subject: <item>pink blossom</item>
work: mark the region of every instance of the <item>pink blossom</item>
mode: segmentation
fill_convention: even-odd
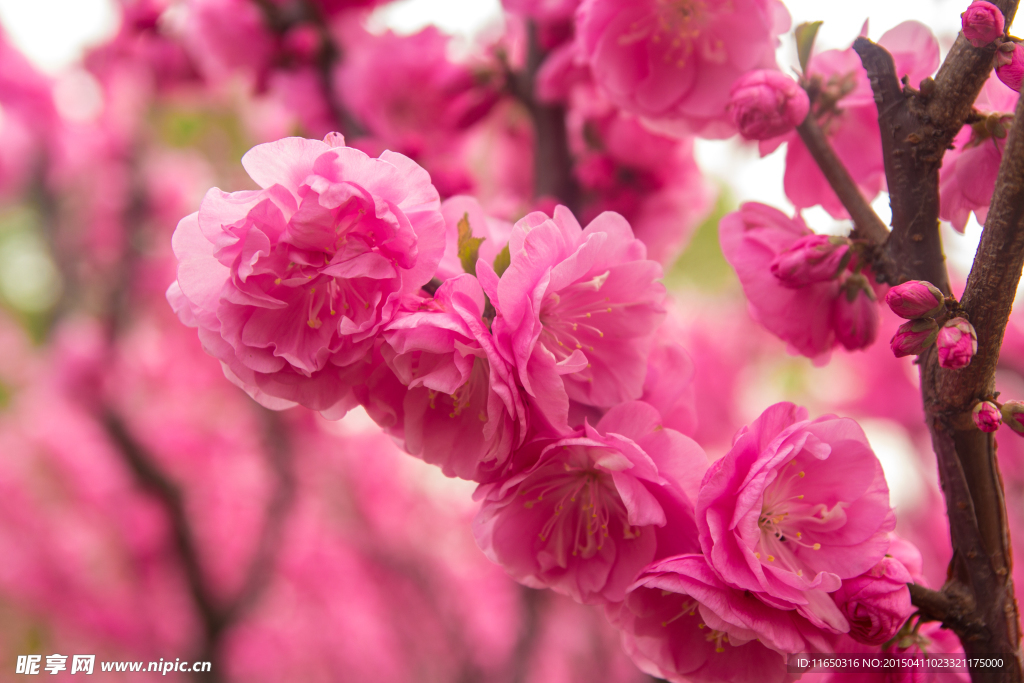
[[[772,273],[787,287],[795,289],[809,285],[836,279],[850,260],[851,254],[849,240],[845,238],[811,234],[800,238],[773,260],[770,268]]]
[[[676,683],[729,681],[735,683],[788,682],[785,653],[827,651],[828,646],[821,632],[793,611],[779,610],[759,600],[749,593],[727,586],[708,564],[704,556],[697,554],[671,557],[648,566],[629,590],[624,603],[607,607],[611,621],[623,630],[624,647],[637,666],[650,675]]]
[[[421,299],[416,310],[400,311],[383,333],[388,344],[381,351],[400,381],[409,389],[403,400],[404,420],[402,433],[407,451],[441,467],[446,475],[483,482],[499,475],[514,449],[519,447],[526,434],[526,409],[511,369],[498,353],[483,320],[484,296],[475,278],[464,274],[444,282],[431,299]]]
[[[506,11],[536,20],[546,22],[571,19],[580,0],[502,0],[502,4]]]
[[[1008,401],[1002,404],[1001,412],[1003,421],[1015,432],[1019,434],[1024,434],[1024,406],[1024,402],[1018,401]]]
[[[977,351],[977,335],[972,325],[965,318],[957,317],[948,321],[939,329],[936,340],[940,367],[951,369],[956,369],[964,367],[969,364],[973,356]]]
[[[267,28],[258,5],[244,0],[197,0],[189,3],[185,32],[185,46],[201,72],[208,80],[218,83],[239,75],[253,85],[262,82],[271,63],[275,49],[274,38]]]
[[[802,87],[792,78],[774,70],[755,70],[741,76],[732,86],[728,108],[734,123],[742,136],[749,140],[765,140],[785,134],[803,122],[809,111],[809,99]]]
[[[914,610],[907,585],[913,580],[907,569],[897,559],[887,556],[863,575],[842,581],[842,586],[832,597],[850,624],[849,635],[859,642],[869,645],[880,645],[891,639]]]
[[[953,141],[954,149],[946,152],[940,172],[940,218],[950,221],[955,229],[962,233],[973,210],[980,223],[984,223],[995,186],[998,169],[1002,159],[1010,117],[1015,110],[1018,95],[1000,81],[994,72],[986,82],[973,106],[988,117],[975,125],[964,126]]]
[[[911,280],[891,288],[885,298],[886,303],[893,312],[903,318],[911,320],[939,315],[945,307],[945,298],[942,292],[928,281]]]
[[[866,73],[857,54],[850,48],[846,50],[830,50],[813,55],[807,68],[807,77],[818,81],[829,95],[827,108],[820,105],[811,113],[822,128],[837,154],[866,198],[873,199],[884,186],[884,172],[877,110]],[[769,154],[784,142],[788,142],[784,188],[787,196],[799,210],[820,204],[833,217],[846,218],[848,214],[795,131],[784,136],[760,142],[761,155]],[[927,26],[915,21],[906,21],[886,32],[877,42],[892,54],[898,76],[908,78],[911,85],[916,87],[922,79],[932,74],[938,66],[939,52],[938,43]]]
[[[846,349],[851,351],[865,348],[873,344],[878,332],[879,320],[878,308],[874,291],[863,274],[857,273],[846,278],[839,295],[833,302],[830,323],[835,332],[837,341]]]
[[[972,408],[972,418],[977,428],[984,432],[993,432],[997,430],[1002,421],[1000,409],[996,405],[990,401],[980,401]]]
[[[1013,43],[1013,50],[1008,57],[1000,60],[1002,62],[996,69],[996,76],[1010,89],[1019,93],[1024,79],[1024,46],[1018,43]],[[1005,53],[998,53],[1002,56]]]
[[[222,362],[226,375],[267,407],[280,408],[299,403],[337,416],[353,402],[348,391],[364,372],[365,360],[382,328],[394,317],[401,299],[412,294],[431,278],[443,250],[443,222],[438,195],[424,170],[404,156],[386,151],[378,160],[340,144],[340,135],[323,142],[292,137],[255,147],[243,157],[242,164],[262,190],[226,193],[214,188],[208,192],[199,211],[181,220],[172,241],[178,261],[178,280],[168,289],[168,299],[184,323],[198,327],[205,348]]]
[[[684,326],[673,321],[667,321],[659,327],[657,336],[648,359],[648,368],[641,400],[655,407],[662,416],[662,424],[692,437],[697,429],[697,404],[693,380],[695,370],[693,361],[685,349],[676,340],[686,333]]]
[[[441,212],[445,220],[446,232],[445,251],[434,277],[443,281],[465,272],[459,254],[459,223],[465,217],[473,238],[484,239],[479,245],[478,258],[491,264],[508,243],[512,227],[511,223],[486,214],[477,199],[466,195],[457,195],[442,202]]]
[[[725,113],[733,82],[748,70],[774,68],[777,36],[789,29],[790,19],[783,5],[775,0],[739,0],[729,3],[715,3],[702,0],[687,0],[679,6],[657,0],[584,0],[577,11],[577,39],[581,56],[589,63],[596,83],[614,104],[645,119],[652,126],[675,134],[686,133],[710,137],[726,137],[736,131]]]
[[[936,322],[930,318],[907,321],[900,326],[890,342],[891,349],[897,358],[909,355],[919,355],[935,343],[938,333],[938,327]]]
[[[486,261],[478,261],[477,274],[498,314],[491,326],[499,347],[516,369],[522,386],[554,430],[565,430],[569,399],[597,407],[608,407],[640,397],[647,370],[647,355],[663,315],[664,286],[658,281],[663,273],[659,264],[647,260],[644,245],[634,237],[627,222],[616,213],[602,213],[583,230],[567,208],[558,206],[551,218],[540,212],[531,213],[515,224],[509,242],[510,264],[499,279]]]
[[[694,441],[673,430],[661,428],[657,410],[641,402],[629,402],[614,407],[594,426],[588,424],[567,438],[536,440],[526,447],[534,452],[535,464],[517,476],[478,488],[477,497],[484,499],[473,528],[481,549],[520,582],[535,588],[548,587],[588,604],[622,601],[627,587],[643,567],[657,557],[697,551],[692,502],[707,464],[706,455]]]
[[[770,270],[771,264],[801,239],[813,235],[799,216],[791,219],[772,207],[756,203],[744,203],[739,211],[728,214],[720,220],[719,235],[724,256],[737,273],[747,298],[751,317],[788,344],[792,352],[803,354],[819,362],[827,360],[829,352],[838,341],[832,324],[831,309],[840,292],[839,281],[827,281],[795,289],[787,288]]]
[[[841,581],[864,573],[882,559],[889,544],[888,533],[896,525],[882,469],[859,425],[851,419],[826,416],[809,422],[806,410],[785,402],[769,407],[756,421],[736,435],[732,450],[712,465],[703,481],[696,508],[701,545],[710,564],[729,586],[750,591],[767,604],[783,609],[795,609],[817,626],[839,633],[848,632],[850,623],[827,594],[840,589]]]
[[[993,4],[984,0],[974,0],[966,11],[961,14],[963,36],[969,40],[974,47],[984,47],[1003,35],[1005,21],[1001,10]]]

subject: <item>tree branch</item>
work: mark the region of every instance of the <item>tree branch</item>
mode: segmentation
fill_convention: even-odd
[[[838,157],[817,122],[812,111],[797,129],[798,133],[832,188],[853,220],[857,234],[877,246],[883,244],[889,236],[889,230],[864,198],[855,182],[842,162]]]

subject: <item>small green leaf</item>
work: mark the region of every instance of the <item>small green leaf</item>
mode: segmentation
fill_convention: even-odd
[[[458,232],[458,255],[463,268],[464,272],[476,276],[476,262],[478,258],[480,244],[487,238],[476,238],[472,236],[472,230],[469,223],[468,216],[466,212],[457,224]]]
[[[822,24],[822,21],[816,21],[803,23],[797,26],[794,31],[797,46],[799,62],[801,67],[802,72],[806,75],[808,65],[812,52],[817,32]]]
[[[507,244],[495,258],[493,264],[493,268],[496,273],[500,278],[510,265],[510,252],[509,247]]]

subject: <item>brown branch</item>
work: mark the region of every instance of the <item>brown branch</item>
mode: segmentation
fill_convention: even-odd
[[[857,235],[876,245],[882,245],[889,236],[889,230],[867,202],[846,168],[836,154],[812,112],[797,129],[803,142],[854,222]]]
[[[513,74],[507,74],[508,87],[512,95],[525,106],[533,121],[534,133],[534,198],[553,197],[578,214],[580,195],[579,188],[572,173],[572,157],[569,147],[565,120],[566,112],[564,106],[538,102],[535,96],[535,77],[546,55],[539,45],[538,31],[535,23],[531,21],[528,25],[528,47],[527,62],[523,71]]]

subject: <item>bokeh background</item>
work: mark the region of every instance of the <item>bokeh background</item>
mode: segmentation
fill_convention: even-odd
[[[325,67],[309,50],[327,35],[351,57],[397,37],[416,38],[478,78],[486,78],[495,50],[521,51],[521,27],[508,23],[497,0],[399,0],[318,24],[313,34],[268,34],[267,43],[234,45],[237,26],[264,22],[257,2],[225,24],[196,22],[197,7],[215,8],[230,1],[0,0],[0,503],[0,681],[13,680],[19,654],[96,654],[98,660],[213,660],[213,681],[627,682],[650,680],[631,665],[601,613],[552,594],[518,586],[484,558],[472,540],[473,487],[401,453],[358,408],[337,423],[300,409],[273,414],[232,385],[166,305],[163,292],[176,275],[169,235],[212,185],[229,191],[252,188],[238,161],[251,145],[293,134],[322,137],[337,113],[321,95],[324,82],[346,84],[344,53]],[[896,360],[885,343],[898,323],[885,317],[879,343],[864,353],[837,353],[828,366],[815,368],[751,321],[737,281],[718,250],[716,219],[742,201],[759,200],[792,211],[782,191],[783,152],[758,160],[756,149],[737,141],[696,141],[682,152],[687,178],[658,187],[656,210],[629,196],[622,206],[678,223],[688,242],[665,276],[675,300],[672,326],[694,362],[689,384],[696,409],[694,436],[714,458],[725,452],[735,431],[772,403],[782,399],[859,418],[885,467],[902,534],[922,548],[929,582],[940,587],[949,555],[944,515],[911,359]],[[403,146],[431,172],[443,195],[466,192],[479,196],[487,209],[514,221],[529,208],[531,128],[519,104],[501,100],[442,143],[405,134],[434,124],[426,117],[397,132],[373,131],[366,146]],[[823,19],[819,48],[847,48],[868,17],[872,37],[911,17],[930,25],[947,48],[959,28],[960,1],[847,2],[787,1],[795,22]],[[1008,396],[1024,397],[1024,320],[1011,320],[999,379]],[[1015,526],[1024,519],[1024,448],[1003,434],[999,449]],[[973,217],[964,236],[942,228],[954,280],[964,281],[981,230]],[[436,112],[409,94],[415,87],[401,83],[373,91],[373,97]],[[803,216],[818,232],[849,230],[817,208]],[[350,116],[361,96],[341,86],[337,94]],[[796,64],[792,40],[779,46],[780,65]],[[154,674],[97,674],[126,681],[151,680]],[[885,193],[873,205],[887,218]]]

